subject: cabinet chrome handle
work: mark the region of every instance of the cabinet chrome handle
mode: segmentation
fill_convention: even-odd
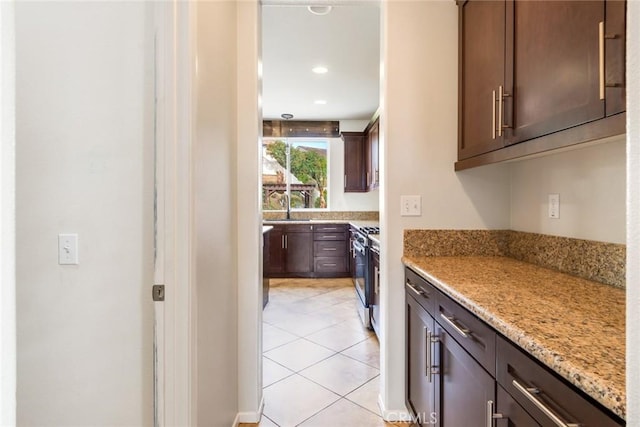
[[[324,251],[335,251],[338,249],[336,248],[323,248]]]
[[[423,297],[428,298],[428,297],[424,291],[417,288],[410,283],[411,282],[407,280],[406,283],[409,288],[415,293],[419,296]]]
[[[431,367],[432,363],[431,346],[432,337],[432,333],[425,325],[424,329],[425,333],[426,354],[425,361],[425,374],[429,383],[433,382],[432,381],[432,372]]]
[[[604,101],[605,97],[605,48],[604,44],[605,34],[604,22],[602,20],[599,24],[599,36],[598,40],[599,50],[599,99]]]
[[[494,89],[492,92],[492,139],[496,139],[496,92]]]
[[[285,240],[285,236],[284,233],[281,237],[281,246],[283,250],[285,247],[285,243],[284,238]]]
[[[338,265],[335,263],[325,263],[324,266],[330,267],[334,267]]]
[[[504,91],[504,87],[501,85],[499,86],[498,107],[498,136],[503,136],[503,130],[512,127],[506,124],[503,124],[503,112],[504,98],[512,96]]]
[[[494,420],[497,419],[502,419],[506,418],[502,414],[498,413],[494,413],[494,403],[492,400],[488,400],[490,401],[487,401],[487,410],[486,427],[494,427]]]
[[[540,393],[540,389],[533,387],[525,387],[515,379],[512,381],[512,385],[528,399],[532,403],[550,419],[556,426],[561,427],[580,427],[580,424],[573,423],[569,423],[563,420],[554,412],[543,403],[536,395]]]
[[[425,335],[426,343],[426,353],[425,362],[426,366],[425,369],[425,373],[427,377],[427,380],[430,384],[433,380],[433,374],[439,373],[437,367],[433,365],[432,345],[438,342],[439,340],[438,336],[433,334],[433,332],[429,331],[425,325],[424,329],[426,333]]]
[[[440,313],[440,317],[448,324],[459,334],[464,338],[469,338],[470,336],[470,330],[462,327],[456,323],[455,319],[456,318],[447,316],[443,313]]]
[[[286,238],[284,240],[285,244],[285,249],[288,249],[288,235],[283,236]]]

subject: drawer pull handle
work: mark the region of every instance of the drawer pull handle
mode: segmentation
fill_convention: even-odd
[[[335,251],[338,249],[336,248],[323,248],[324,251]]]
[[[580,424],[572,423],[568,423],[563,420],[542,402],[536,395],[540,394],[540,389],[533,387],[526,387],[521,384],[515,379],[512,381],[512,385],[520,392],[541,411],[554,423],[559,427],[580,427]]]
[[[330,267],[334,267],[338,264],[334,263],[327,263],[323,265],[326,265],[324,266]]]
[[[465,328],[464,328],[457,324],[454,317],[450,317],[445,315],[444,313],[440,313],[440,317],[448,324],[459,334],[464,338],[468,338],[470,337],[470,333],[471,331]]]
[[[428,297],[424,291],[419,289],[414,286],[408,281],[406,283],[409,288],[416,294],[419,296],[423,297],[428,298]]]

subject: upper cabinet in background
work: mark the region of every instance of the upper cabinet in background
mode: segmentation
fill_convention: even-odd
[[[625,94],[625,1],[502,1],[468,0],[459,2],[459,133],[457,170],[514,158],[624,133],[625,127]]]
[[[379,119],[375,118],[367,127],[363,132],[343,132],[342,135],[345,146],[344,151],[345,155],[344,160],[345,169],[344,186],[344,192],[365,192],[374,190],[379,187]]]

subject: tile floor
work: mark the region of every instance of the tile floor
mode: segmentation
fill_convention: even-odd
[[[271,279],[270,301],[263,313],[263,379],[265,406],[263,416],[259,426],[302,427],[319,427],[360,426],[367,427],[409,425],[385,423],[380,416],[377,401],[379,391],[379,344],[374,333],[364,328],[357,314],[356,295],[350,279]]]

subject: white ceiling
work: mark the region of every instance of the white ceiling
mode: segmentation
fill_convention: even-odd
[[[310,13],[306,6],[263,5],[262,9],[263,71],[263,118],[268,119],[279,119],[282,113],[292,113],[297,120],[325,120],[370,119],[378,107],[379,100],[380,46],[380,8],[375,4],[368,3],[360,5],[334,5],[329,14],[320,16]],[[321,75],[313,73],[312,68],[319,65],[327,67],[328,73]],[[326,100],[326,105],[314,105],[315,100]]]

